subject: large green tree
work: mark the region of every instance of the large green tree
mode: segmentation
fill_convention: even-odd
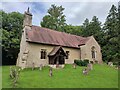
[[[119,42],[120,44],[119,38],[120,34],[119,31],[120,31],[119,27],[119,23],[117,22],[119,22],[118,15],[118,10],[115,5],[112,5],[112,6],[109,12],[104,25],[103,29],[105,33],[104,40],[106,43],[107,44],[103,46],[103,56],[105,60],[110,61],[118,61],[120,57],[120,53],[119,49],[120,47]]]
[[[90,30],[90,24],[89,26],[90,23],[88,18],[87,17],[84,21],[83,25],[82,26],[82,32],[83,36],[87,36],[91,35]]]
[[[120,2],[119,0],[118,7],[118,24],[117,27],[118,25],[117,29],[118,27],[118,32],[120,35]],[[120,37],[118,37],[118,41],[120,41]],[[120,47],[120,42],[119,45]]]
[[[2,27],[0,28],[2,32],[2,54],[3,52],[2,56],[3,54],[2,60],[3,64],[7,64],[8,63],[12,64],[14,61],[14,64],[17,57],[19,50],[21,36],[21,32],[23,27],[22,28],[23,20],[23,14],[17,12],[7,13],[3,12],[5,11],[0,11],[1,16],[2,20],[1,18],[2,22],[1,20],[2,24]]]
[[[91,21],[90,21],[86,18],[82,26],[82,32],[83,36],[89,36],[93,35],[100,45],[101,43],[102,45],[102,40],[101,39],[103,35],[103,32],[101,28],[101,23],[97,17],[95,16],[94,15]]]
[[[56,30],[60,31],[64,31],[64,26],[66,25],[65,20],[66,22],[65,15],[63,15],[64,8],[61,6],[57,6],[53,4],[54,5],[50,5],[52,6],[48,9],[48,15],[45,15],[43,18],[42,22],[40,23],[42,27],[44,27]]]

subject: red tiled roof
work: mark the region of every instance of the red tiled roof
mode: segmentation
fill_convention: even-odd
[[[60,32],[46,28],[41,27],[32,25],[32,30],[26,30],[26,34],[28,39],[26,40],[29,42],[41,43],[46,44],[58,45],[63,46],[71,47],[75,48],[79,48],[78,45],[84,45],[89,39],[90,38],[78,36],[69,34],[62,32]]]

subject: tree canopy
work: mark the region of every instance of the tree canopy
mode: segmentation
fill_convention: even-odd
[[[65,20],[66,22],[65,15],[63,15],[64,8],[61,6],[57,6],[53,4],[54,5],[50,5],[52,6],[48,9],[48,15],[45,15],[43,18],[42,22],[40,23],[42,27],[44,27],[56,30],[60,31],[64,31],[64,26],[66,25]]]
[[[103,47],[103,56],[105,60],[112,61],[118,61],[120,57],[120,51],[119,50],[120,46],[120,42],[119,38],[120,32],[119,34],[120,30],[119,25],[120,27],[118,16],[118,10],[115,5],[112,5],[112,6],[109,12],[105,22],[104,25],[103,29],[105,33],[104,36],[104,41],[105,43]]]
[[[23,20],[23,14],[22,14],[18,12],[6,13],[4,11],[0,11],[1,16],[2,20],[2,27],[0,28],[2,32],[2,46],[3,58],[2,60],[3,64],[8,62],[10,63],[12,63],[12,61],[10,62],[10,60],[14,60],[14,62],[17,58],[17,57],[19,50],[20,45],[21,33],[23,26],[22,28]]]

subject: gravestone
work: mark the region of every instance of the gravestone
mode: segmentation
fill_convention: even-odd
[[[40,70],[42,70],[43,65],[41,63],[39,69]]]
[[[113,62],[108,62],[108,65],[112,67],[113,67]]]
[[[35,66],[34,61],[32,64],[32,70],[34,70]]]
[[[84,75],[88,75],[88,71],[89,71],[86,67],[84,70],[83,68],[83,73]]]
[[[49,75],[51,78],[53,74],[52,73],[52,67],[50,67],[49,70]]]
[[[76,65],[77,64],[73,63],[73,68],[76,69]]]
[[[93,64],[91,63],[90,62],[87,66],[88,71],[89,70],[93,70]]]

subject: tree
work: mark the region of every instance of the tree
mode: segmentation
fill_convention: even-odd
[[[81,37],[82,33],[82,30],[81,26],[75,26],[71,25],[68,25],[64,26],[64,32],[71,34],[78,35],[80,35]]]
[[[90,30],[89,24],[90,24],[89,20],[86,18],[82,26],[82,32],[83,36],[87,36],[91,35]]]
[[[82,32],[83,36],[87,36],[85,37],[90,36],[92,36],[93,35],[100,45],[101,43],[102,45],[102,40],[101,39],[103,35],[103,32],[101,28],[101,23],[96,16],[93,16],[92,20],[90,21],[86,18],[82,26]]]
[[[104,26],[104,29],[106,33],[108,35],[108,39],[109,38],[116,36],[117,27],[118,19],[118,15],[116,6],[112,5],[111,9],[110,10],[109,14],[106,19]],[[112,34],[111,35],[111,33],[112,33]]]
[[[118,18],[120,22],[120,0],[118,3]]]
[[[120,0],[118,3],[118,24],[117,26],[118,30],[119,35],[120,33]],[[120,41],[120,37],[118,37],[118,41]],[[119,45],[120,47],[120,42]]]
[[[103,34],[104,34],[101,28],[101,23],[97,17],[95,16],[93,16],[92,20],[89,25],[90,27],[91,36],[92,34],[101,46],[103,42],[102,38],[103,40]]]
[[[118,21],[119,21],[118,16],[118,12],[116,6],[112,5],[112,6],[109,12],[104,25],[103,29],[105,33],[104,40],[105,38],[105,42],[107,42],[106,45],[103,46],[103,56],[106,61],[118,61],[120,57],[120,53],[119,49],[120,47],[119,42],[120,44],[119,37],[120,33],[118,32],[120,31]]]
[[[2,54],[3,52],[2,60],[3,64],[8,64],[6,63],[10,64],[8,63],[13,64],[13,63],[15,64],[19,50],[20,45],[21,33],[23,26],[22,28],[23,20],[23,14],[17,12],[7,13],[3,12],[5,11],[0,11],[0,12],[2,19],[2,26],[0,30],[2,31]]]
[[[48,9],[48,15],[45,15],[43,18],[42,23],[41,21],[41,26],[44,27],[56,30],[60,31],[64,31],[64,26],[66,25],[65,20],[66,22],[65,18],[65,14],[64,16],[63,13],[64,8],[61,6],[57,6],[53,4],[54,5],[50,5],[52,6]]]

